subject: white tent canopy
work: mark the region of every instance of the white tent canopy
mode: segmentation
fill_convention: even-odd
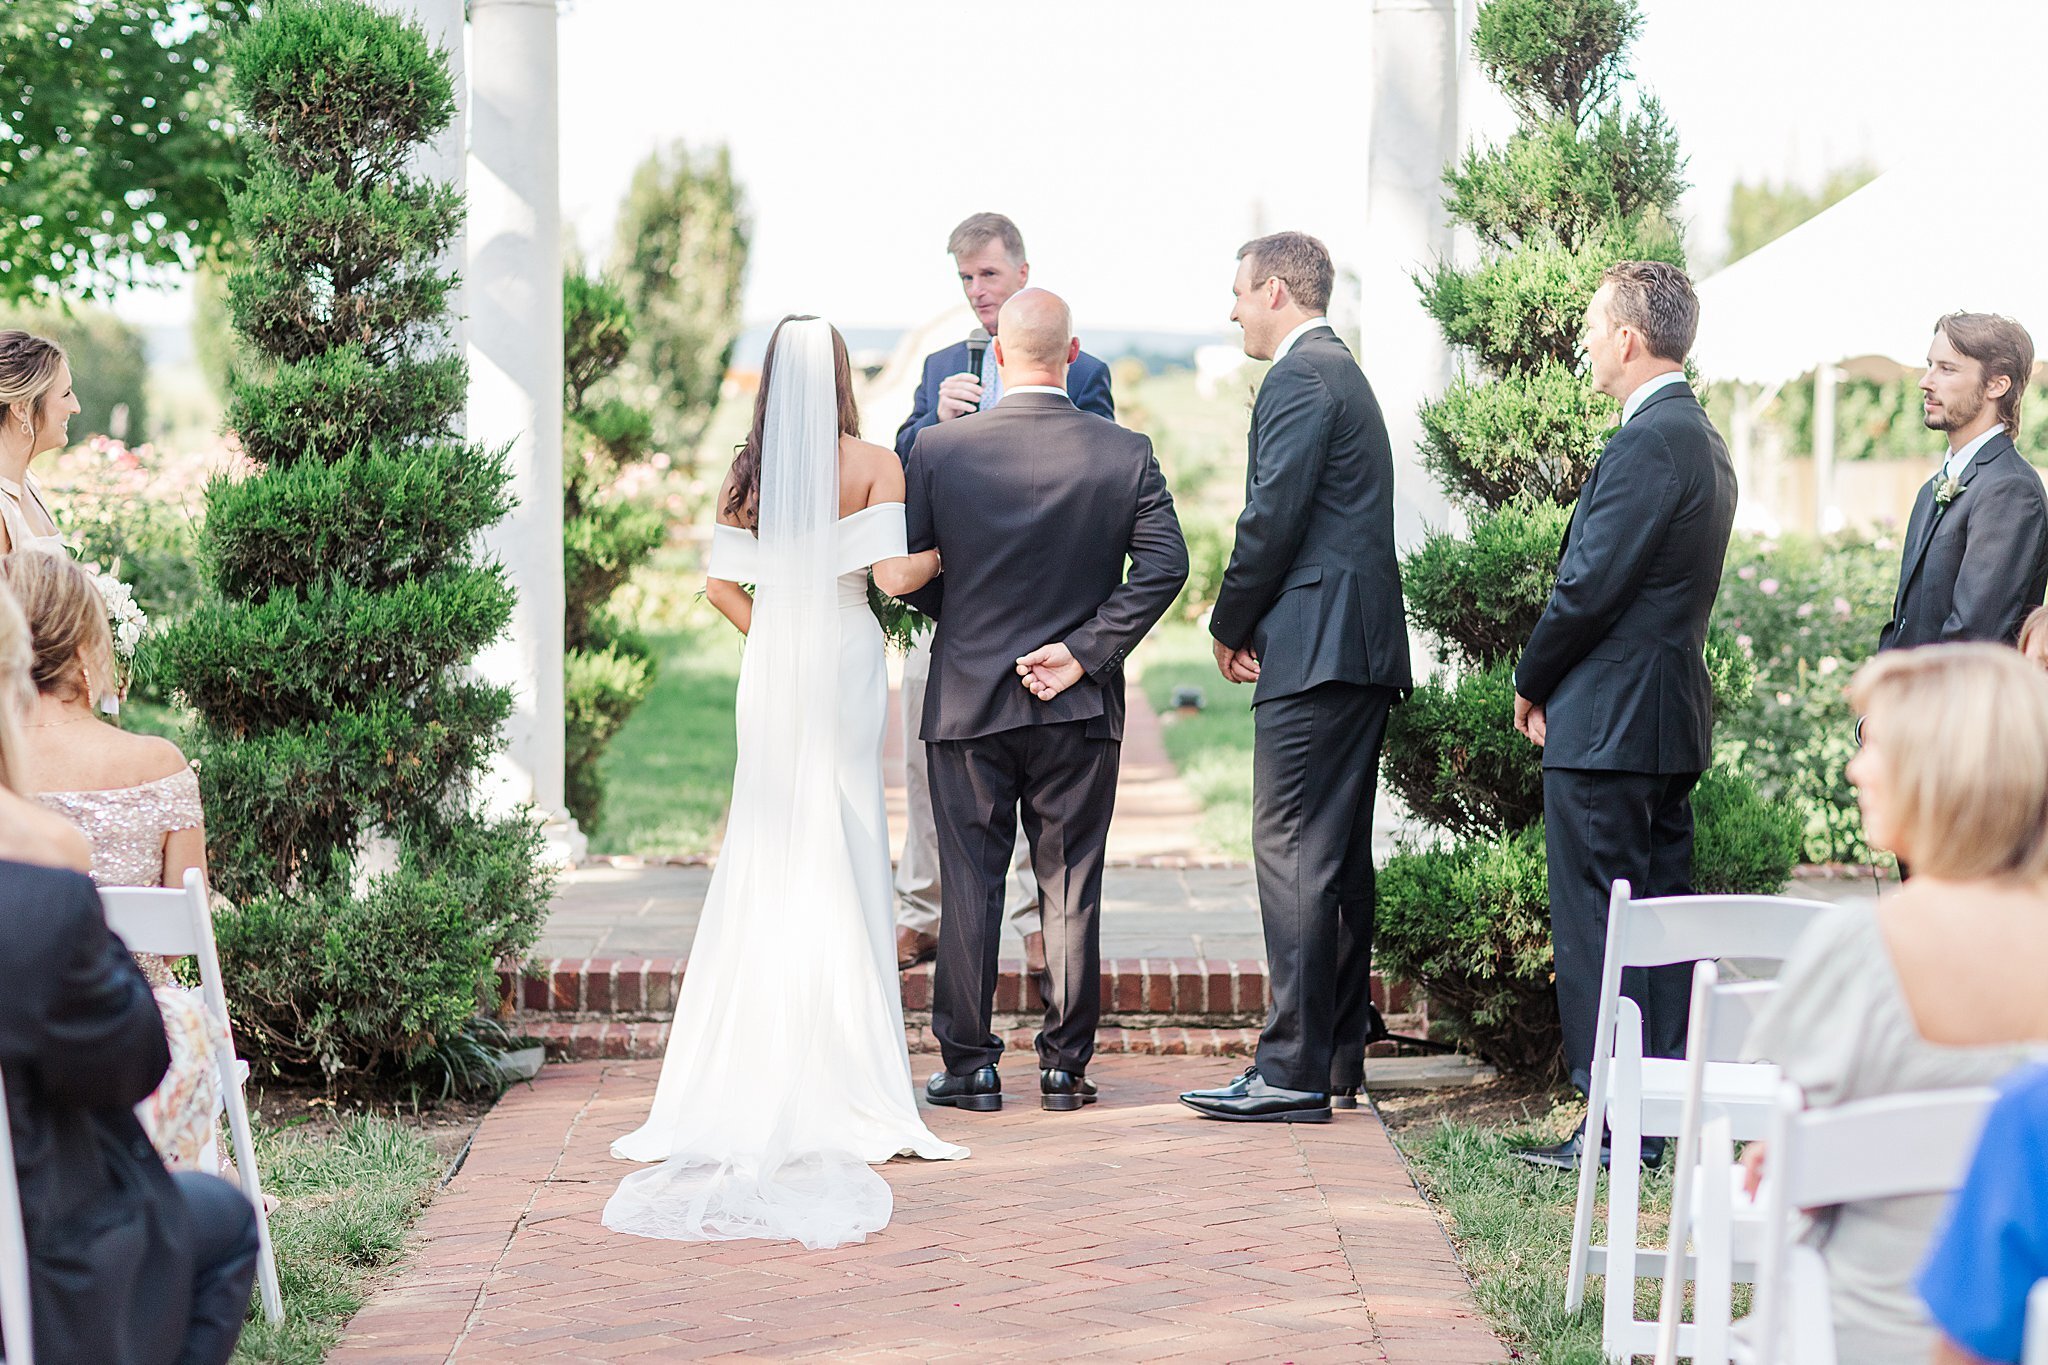
[[[2015,318],[2048,343],[2048,262],[2041,254],[2037,227],[2048,215],[2048,186],[2016,161],[1983,190],[1951,160],[1924,156],[1878,178],[1812,219],[1700,283],[1701,323],[1693,354],[1703,379],[1775,386],[1830,364],[1858,373],[1884,375],[1922,368],[1935,319],[1956,310],[1996,312]]]

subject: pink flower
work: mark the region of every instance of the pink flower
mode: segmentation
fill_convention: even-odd
[[[1745,565],[1738,569],[1738,578],[1744,581],[1753,581],[1757,575],[1757,568],[1753,565]]]
[[[1811,616],[1815,610],[1813,602],[1806,602],[1799,605],[1795,613],[1797,617],[1803,619]]]
[[[1758,586],[1760,591],[1766,595],[1774,595],[1779,591],[1780,583],[1774,578],[1765,578]]]
[[[1852,613],[1852,606],[1844,597],[1838,596],[1833,599],[1832,608],[1836,616],[1846,620]]]

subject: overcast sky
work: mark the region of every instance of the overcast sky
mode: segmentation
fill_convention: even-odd
[[[587,248],[603,248],[630,170],[653,147],[674,138],[730,145],[757,224],[746,305],[749,321],[814,310],[847,325],[916,323],[958,297],[942,247],[949,226],[972,210],[998,208],[1020,221],[1038,282],[1071,295],[1078,314],[1103,327],[1223,328],[1234,249],[1259,221],[1317,232],[1344,258],[1363,234],[1369,0],[1094,0],[1080,24],[1060,23],[1064,7],[772,0],[706,6],[693,0],[573,0],[561,24],[564,210]],[[1729,189],[1738,178],[1820,179],[1829,168],[1861,158],[1889,165],[1931,121],[1971,124],[1986,143],[2002,135],[1995,122],[1970,118],[1991,52],[2048,53],[2048,6],[2013,0],[1647,0],[1634,64],[1641,88],[1661,96],[1678,128],[1695,188],[1685,202],[1696,254],[1719,255]],[[2037,148],[2038,130],[2006,130]]]
[[[600,259],[632,168],[669,141],[730,145],[756,227],[745,314],[754,323],[794,310],[819,312],[846,326],[915,324],[958,299],[943,239],[959,217],[987,207],[1010,213],[1025,230],[1036,281],[1068,294],[1085,326],[1223,331],[1234,247],[1256,228],[1298,227],[1322,235],[1342,262],[1355,257],[1363,232],[1371,0],[1094,0],[1072,24],[1066,6],[1006,7],[904,0],[869,6],[836,0],[568,0],[560,25],[563,209],[578,240]],[[2000,61],[2048,52],[2048,4],[2005,0],[1642,0],[1645,24],[1633,61],[1640,88],[1661,96],[1679,131],[1693,189],[1684,203],[1695,257],[1718,257],[1729,190],[1737,179],[1819,180],[1829,169],[1861,158],[1885,167],[1925,146],[1963,166],[1983,155],[2029,175],[2040,130],[2001,122],[1987,110]],[[174,301],[131,300],[122,311],[153,322],[183,311]]]

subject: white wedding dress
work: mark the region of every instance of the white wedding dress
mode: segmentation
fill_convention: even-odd
[[[894,943],[893,900],[881,763],[887,689],[881,632],[867,604],[867,568],[877,560],[905,554],[904,505],[887,502],[838,519],[837,439],[829,328],[815,321],[784,323],[772,385],[764,442],[759,536],[726,525],[715,527],[710,576],[755,585],[755,608],[736,695],[738,758],[728,825],[679,994],[661,1077],[648,1121],[611,1146],[615,1158],[661,1164],[626,1176],[603,1212],[608,1229],[679,1241],[756,1237],[799,1241],[813,1249],[860,1241],[890,1221],[892,1191],[871,1166],[899,1155],[958,1160],[967,1149],[939,1140],[920,1119],[905,1045]]]

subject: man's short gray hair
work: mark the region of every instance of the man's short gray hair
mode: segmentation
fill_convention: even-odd
[[[1699,303],[1690,278],[1680,268],[1661,261],[1620,261],[1606,268],[1601,283],[1611,286],[1610,320],[1616,324],[1629,327],[1643,338],[1650,353],[1661,360],[1683,363],[1696,337],[1699,317]]]
[[[1026,260],[1024,244],[1020,231],[1011,219],[1000,213],[984,212],[972,215],[956,226],[948,239],[948,253],[957,258],[973,253],[992,241],[1001,243],[1014,265],[1023,264]]]
[[[1244,244],[1238,252],[1238,260],[1251,260],[1255,286],[1270,278],[1278,278],[1285,284],[1293,301],[1305,311],[1318,314],[1326,312],[1334,285],[1334,268],[1330,254],[1322,242],[1306,233],[1286,231],[1258,238]]]

